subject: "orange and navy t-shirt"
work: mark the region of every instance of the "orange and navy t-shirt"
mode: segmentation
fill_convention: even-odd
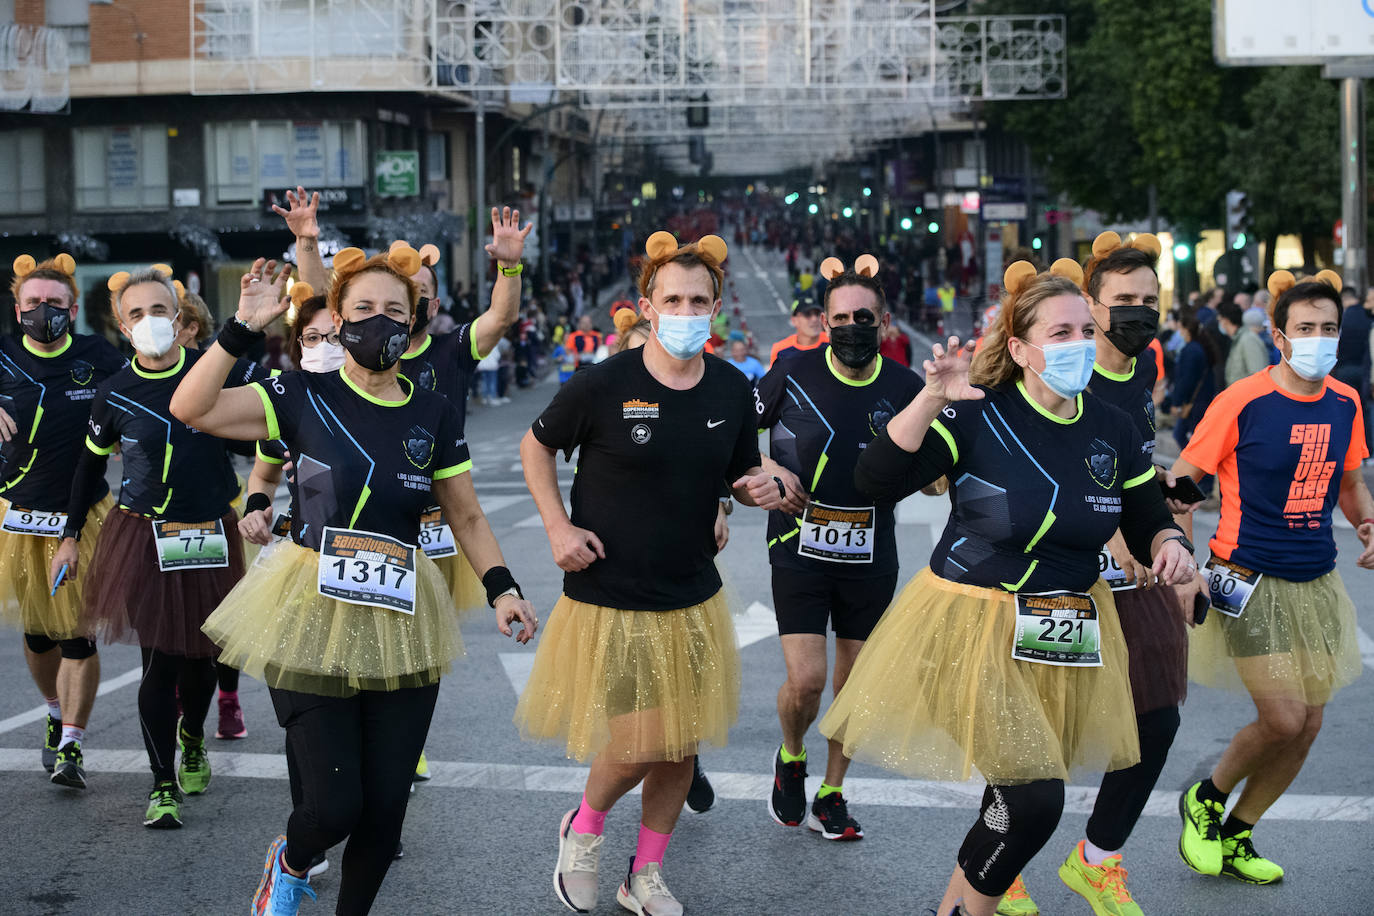
[[[1292,581],[1310,581],[1333,570],[1337,553],[1332,532],[1332,511],[1338,499],[1343,473],[1359,468],[1368,453],[1364,441],[1362,412],[1357,394],[1349,386],[1328,377],[1318,395],[1302,396],[1280,389],[1272,378],[1272,367],[1233,383],[1213,400],[1180,458],[1219,478],[1222,502],[1220,523],[1209,545],[1215,556]]]
[[[771,349],[769,367],[771,367],[784,352],[811,350],[829,342],[828,334],[822,331],[816,342],[808,346],[799,344],[797,334],[790,335],[775,343]]]

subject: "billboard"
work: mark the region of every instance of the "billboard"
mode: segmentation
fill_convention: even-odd
[[[1258,65],[1318,65],[1344,59],[1374,59],[1374,0],[1305,0],[1297,4],[1292,0],[1214,0],[1214,56],[1219,64],[1235,66]]]

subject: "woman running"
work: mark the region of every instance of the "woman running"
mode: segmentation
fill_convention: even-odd
[[[1168,583],[1186,581],[1195,573],[1190,548],[1170,517],[1139,435],[1127,416],[1084,392],[1093,371],[1095,324],[1080,290],[1081,268],[1063,258],[1039,277],[1028,262],[1016,262],[1005,273],[1006,300],[988,342],[970,368],[971,347],[953,338],[924,363],[926,386],[863,451],[855,473],[857,486],[875,499],[902,498],[945,475],[953,482],[953,512],[929,565],[900,593],[873,632],[819,729],[852,756],[912,775],[967,780],[974,765],[988,782],[979,819],[968,833],[938,913],[991,916],[1019,873],[1047,841],[1063,812],[1065,779],[1071,766],[1095,764],[1111,771],[1139,761],[1124,642],[1109,589],[1098,577],[1097,551],[1120,527],[1133,554]]]
[[[481,578],[503,634],[518,620],[521,643],[531,639],[537,622],[503,560],[471,486],[469,457],[457,411],[449,401],[397,377],[420,294],[410,278],[420,267],[419,254],[407,247],[368,259],[356,248],[336,254],[328,308],[346,354],[344,367],[333,373],[289,372],[241,390],[222,387],[228,370],[286,308],[285,272],[260,258],[242,280],[238,311],[176,394],[176,416],[204,432],[246,440],[280,439],[290,451],[297,478],[290,535],[263,550],[249,575],[206,622],[205,631],[222,647],[224,660],[265,681],[300,769],[302,801],[294,807],[285,833],[270,844],[253,913],[295,914],[303,895],[314,896],[306,873],[315,856],[347,838],[336,913],[366,913],[379,890],[399,840],[412,774],[427,732],[442,676],[462,649],[453,602],[437,567],[416,548],[422,515],[436,497]]]

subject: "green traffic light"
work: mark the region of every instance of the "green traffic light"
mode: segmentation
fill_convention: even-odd
[[[813,215],[818,214],[818,204],[813,203],[808,206],[808,212]]]
[[[929,233],[933,234],[939,231],[939,225],[936,221],[932,221],[927,225],[927,229]]]
[[[923,207],[918,206],[914,208],[915,215],[923,215]]]
[[[872,189],[869,187],[865,187],[861,190],[864,197],[869,197],[872,193]]]
[[[842,211],[844,218],[851,218],[853,214],[853,211],[851,207],[844,207]]]
[[[1247,237],[1245,232],[1239,232],[1233,241],[1232,246],[1233,249],[1238,250],[1244,249],[1247,243]]]
[[[1042,249],[1043,243],[1041,238],[1037,236],[1033,238],[1032,243],[1032,248],[1037,251]]]
[[[900,222],[901,228],[905,231],[909,231],[913,225],[913,221],[908,217],[904,217]]]
[[[1191,247],[1183,243],[1177,243],[1173,249],[1173,253],[1175,260],[1182,261],[1188,260],[1191,254]]]

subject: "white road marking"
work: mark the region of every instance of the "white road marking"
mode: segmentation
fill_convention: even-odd
[[[576,766],[540,766],[462,761],[428,760],[432,777],[419,791],[436,787],[521,792],[579,793],[583,790],[589,769]],[[847,801],[876,806],[978,810],[985,785],[979,780],[951,783],[892,778],[850,777],[845,780]],[[1307,821],[1374,822],[1374,797],[1294,794],[1281,797],[1265,815],[1266,819]],[[216,777],[286,780],[285,755],[212,750],[211,757]],[[706,768],[718,799],[755,803],[766,796],[772,781],[770,774],[712,771],[708,750]],[[94,747],[85,753],[88,775],[97,785],[102,773],[147,775],[146,751]],[[39,764],[33,749],[0,748],[0,772],[37,772]],[[1145,808],[1144,815],[1177,819],[1177,791],[1155,790]],[[1090,814],[1098,790],[1094,787],[1068,786],[1065,813]],[[820,776],[811,780],[818,788]]]
[[[498,653],[498,657],[505,673],[516,695],[519,696],[523,691],[531,673],[535,656],[534,651],[523,651],[521,652],[506,652]]]
[[[737,646],[743,648],[767,638],[777,636],[777,619],[773,610],[759,602],[755,601],[749,605],[745,613],[735,619]]]
[[[479,502],[484,514],[489,516],[508,507],[524,501],[530,498],[527,494],[491,496],[485,498],[479,497]]]
[[[0,734],[7,733],[27,724],[34,722],[42,721],[47,715],[47,706],[44,704],[0,721]],[[97,696],[103,696],[110,692],[139,681],[141,677],[141,668],[134,668],[119,675],[101,682],[97,691]]]
[[[1357,627],[1357,634],[1358,644],[1363,663],[1367,667],[1374,667],[1374,639],[1363,628]]]
[[[751,262],[751,266],[755,275],[772,296],[780,311],[785,315],[790,314],[790,308],[777,291],[775,286],[770,282],[768,276],[758,263],[750,248],[744,248],[744,255]]]
[[[525,518],[511,526],[515,528],[542,528],[543,524],[541,516],[537,513],[533,515]]]

